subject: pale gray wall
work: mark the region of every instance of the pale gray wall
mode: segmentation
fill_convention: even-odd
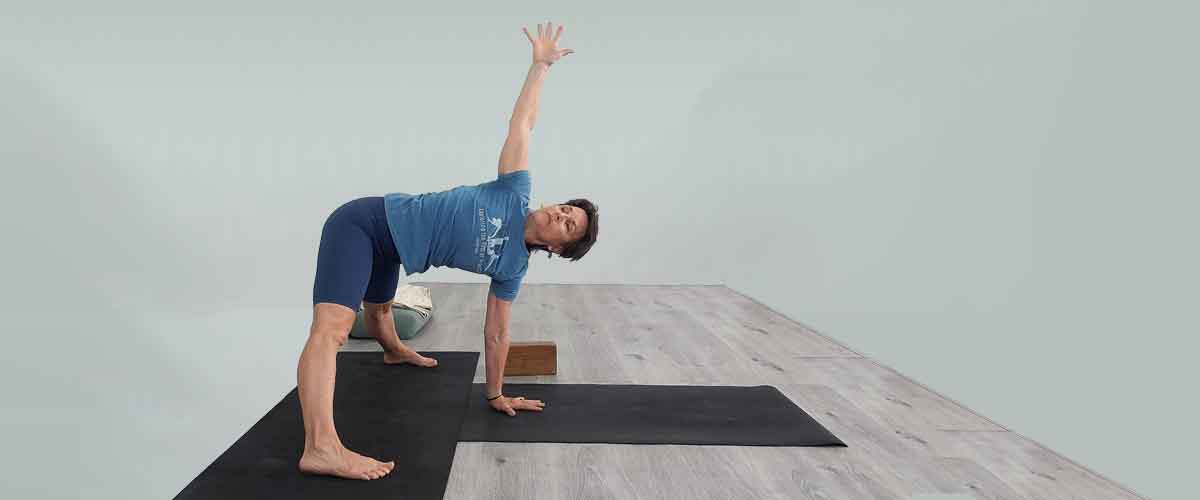
[[[561,45],[578,51],[550,71],[530,155],[535,204],[586,195],[599,202],[604,218],[602,241],[581,263],[535,260],[529,282],[727,284],[882,361],[1008,426],[1147,495],[1166,498],[1188,490],[1182,463],[1195,441],[1187,338],[1197,323],[1182,311],[1196,274],[1194,217],[1195,153],[1184,140],[1194,128],[1196,77],[1186,9],[1075,2],[879,5],[739,3],[737,12],[697,11],[688,3],[593,6],[594,11],[489,5],[466,16],[380,2],[350,7],[199,5],[9,7],[0,20],[0,157],[3,167],[5,337],[3,429],[11,451],[3,468],[22,471],[3,487],[25,497],[156,498],[173,495],[291,388],[311,313],[309,304],[320,224],[331,209],[350,198],[396,191],[429,191],[492,179],[505,127],[528,64],[529,50],[521,28],[549,18],[568,26]],[[483,281],[465,272],[440,269],[417,278],[430,281]]]
[[[739,176],[746,192],[726,221],[749,221],[731,253],[743,258],[723,276],[725,284],[851,346],[1010,428],[1147,496],[1185,499],[1195,490],[1189,471],[1199,439],[1196,397],[1196,283],[1200,278],[1196,142],[1200,70],[1195,62],[1200,38],[1193,26],[1200,9],[1162,4],[1047,2],[1042,6],[907,6],[887,12],[851,9],[801,22],[796,47],[783,62],[723,68],[697,105],[709,121],[730,124],[731,140],[695,153],[697,157],[740,159]]]

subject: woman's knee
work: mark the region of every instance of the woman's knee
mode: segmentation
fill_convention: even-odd
[[[326,302],[321,302],[314,305],[314,315],[313,322],[309,335],[327,337],[341,345],[345,343],[356,317],[356,311],[342,304]]]
[[[364,302],[363,303],[364,316],[372,316],[385,315],[391,311],[392,305],[392,301],[382,303]]]

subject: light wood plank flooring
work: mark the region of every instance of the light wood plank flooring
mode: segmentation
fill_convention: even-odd
[[[954,494],[982,499],[1135,499],[1141,497],[1042,446],[991,421],[876,362],[725,286],[555,285],[524,284],[512,311],[510,334],[515,341],[550,340],[558,344],[558,375],[508,378],[508,382],[736,385],[772,384],[849,445],[845,448],[782,448],[713,446],[490,443],[459,443],[445,499],[846,499],[869,498],[905,499],[917,495]],[[485,284],[413,283],[431,288],[437,312],[422,334],[407,343],[418,350],[473,350],[481,353],[475,381],[484,382],[483,328],[487,288]],[[380,350],[373,340],[351,339],[343,350]]]

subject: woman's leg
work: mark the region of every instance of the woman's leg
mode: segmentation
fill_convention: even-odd
[[[369,334],[377,340],[384,350],[384,361],[389,364],[408,363],[425,367],[435,367],[438,361],[421,355],[402,343],[396,332],[392,307],[392,300],[396,292],[401,265],[397,261],[389,260],[387,256],[376,254],[373,260],[371,278],[366,289],[363,305],[364,326]]]
[[[330,475],[353,479],[376,479],[391,472],[395,462],[384,463],[348,450],[341,442],[334,425],[333,412],[337,352],[346,341],[371,273],[371,238],[355,222],[353,201],[336,209],[323,226],[313,293],[313,321],[307,342],[300,356],[297,371],[297,382],[305,433],[304,451],[298,466],[305,473]]]
[[[351,479],[376,479],[390,473],[394,467],[394,462],[383,462],[360,455],[346,448],[341,442],[334,425],[333,416],[333,397],[335,385],[336,357],[340,346],[344,344],[356,313],[343,305],[323,302],[314,305],[314,318],[308,341],[300,357],[298,369],[298,388],[305,433],[304,451],[299,463],[300,471],[312,474],[331,475]]]

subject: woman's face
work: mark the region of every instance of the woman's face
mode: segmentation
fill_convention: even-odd
[[[569,205],[551,205],[540,208],[535,214],[535,224],[537,224],[539,237],[557,253],[565,245],[576,241],[586,234],[587,228],[587,215],[582,209]]]

